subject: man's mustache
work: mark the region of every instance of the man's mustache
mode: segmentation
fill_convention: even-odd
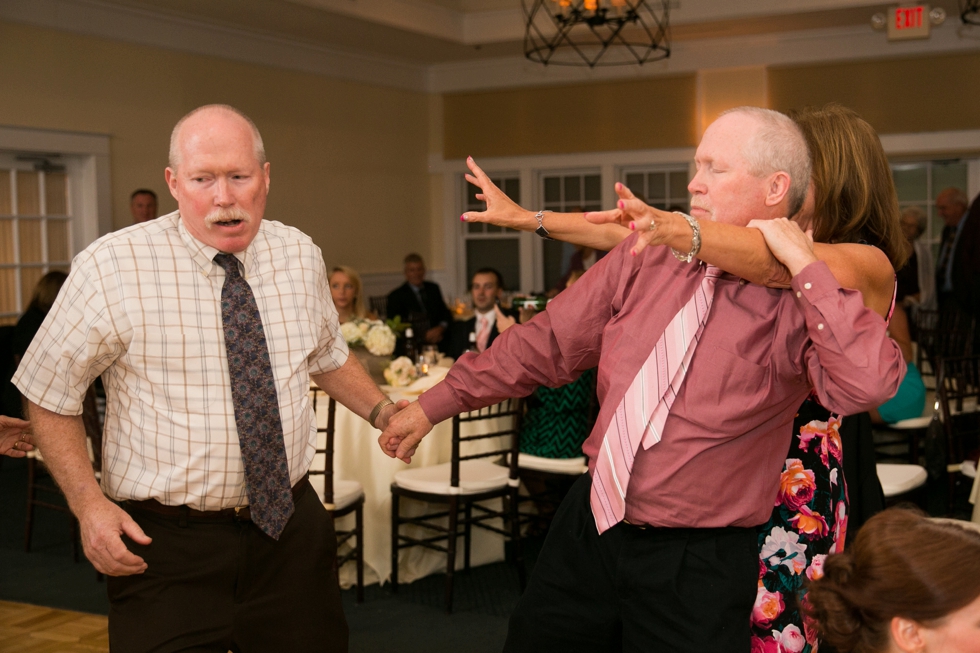
[[[238,207],[232,207],[230,208],[215,208],[205,216],[204,221],[206,226],[210,228],[216,223],[239,221],[248,224],[251,220],[251,215],[244,210]]]

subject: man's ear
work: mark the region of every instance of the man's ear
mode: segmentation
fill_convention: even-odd
[[[789,192],[791,182],[790,177],[785,171],[780,171],[773,174],[769,177],[765,201],[766,206],[776,206],[785,200]]]
[[[925,646],[921,624],[912,620],[900,617],[895,617],[891,620],[890,627],[890,632],[892,638],[899,650],[910,653],[915,653],[923,650]]]

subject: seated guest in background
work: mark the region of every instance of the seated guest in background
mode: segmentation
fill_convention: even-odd
[[[925,406],[926,390],[920,374],[913,360],[912,342],[907,315],[901,305],[896,305],[888,326],[888,335],[899,345],[907,367],[906,373],[895,396],[878,408],[870,411],[872,422],[892,424],[902,420],[921,417]]]
[[[907,307],[915,307],[934,308],[935,284],[935,270],[931,246],[921,238],[927,227],[927,215],[920,207],[914,206],[903,210],[901,214],[901,224],[904,235],[913,248],[911,254],[905,265],[897,274],[898,287],[896,299]]]
[[[499,317],[512,317],[509,311],[502,310],[498,304],[503,291],[502,275],[494,268],[483,268],[473,274],[470,288],[474,311],[474,316],[467,320],[454,322],[450,328],[449,342],[446,350],[448,355],[457,359],[470,348],[470,333],[476,333],[475,345],[478,352],[485,351],[492,343],[503,329],[500,324]],[[512,319],[508,324],[514,324]]]
[[[155,219],[158,214],[158,199],[156,193],[148,189],[142,188],[134,191],[131,195],[130,209],[133,219],[133,223],[136,224]]]
[[[822,577],[815,574],[808,595],[808,625],[819,632],[820,639],[842,653],[976,653],[980,647],[980,533],[966,523],[962,526],[947,520],[931,520],[914,511],[889,509],[870,519],[844,553],[828,556],[824,562]]]
[[[414,331],[415,338],[427,344],[439,345],[444,352],[444,338],[452,319],[452,314],[444,302],[441,290],[438,284],[425,280],[426,268],[422,257],[414,252],[404,258],[404,271],[406,282],[391,292],[387,300],[387,318],[401,317],[402,322],[410,323]],[[399,351],[404,351],[404,339],[399,340]]]
[[[363,301],[361,280],[359,275],[353,268],[341,265],[333,267],[329,276],[329,283],[331,295],[338,313],[339,321],[342,325],[354,318],[365,319],[377,319],[376,315],[368,311]]]
[[[35,286],[33,294],[27,308],[11,331],[9,343],[10,356],[15,367],[20,361],[55,301],[67,276],[64,272],[55,270],[49,272],[40,278]],[[10,381],[14,371],[10,369],[10,377],[5,377],[2,393],[2,405],[4,413],[16,417],[25,417],[20,393]]]

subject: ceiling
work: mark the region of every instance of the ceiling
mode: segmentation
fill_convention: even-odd
[[[148,15],[157,14],[219,28],[243,31],[339,51],[424,66],[521,57],[523,53],[523,14],[519,0],[205,0],[97,0],[98,4]],[[887,8],[887,4],[857,0],[671,0],[670,18],[673,43],[768,34],[781,34],[833,28],[866,26],[870,33],[870,16]],[[944,7],[952,20],[958,20],[957,0],[935,0],[932,5]]]

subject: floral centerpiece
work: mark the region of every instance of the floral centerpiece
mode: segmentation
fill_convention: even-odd
[[[390,386],[397,387],[404,387],[409,385],[417,379],[417,371],[413,362],[407,357],[402,356],[392,361],[389,367],[384,370],[384,377]]]
[[[341,332],[348,345],[353,347],[362,346],[374,356],[390,356],[395,349],[396,337],[392,329],[387,325],[379,320],[371,320],[360,318],[355,318],[341,325]]]

